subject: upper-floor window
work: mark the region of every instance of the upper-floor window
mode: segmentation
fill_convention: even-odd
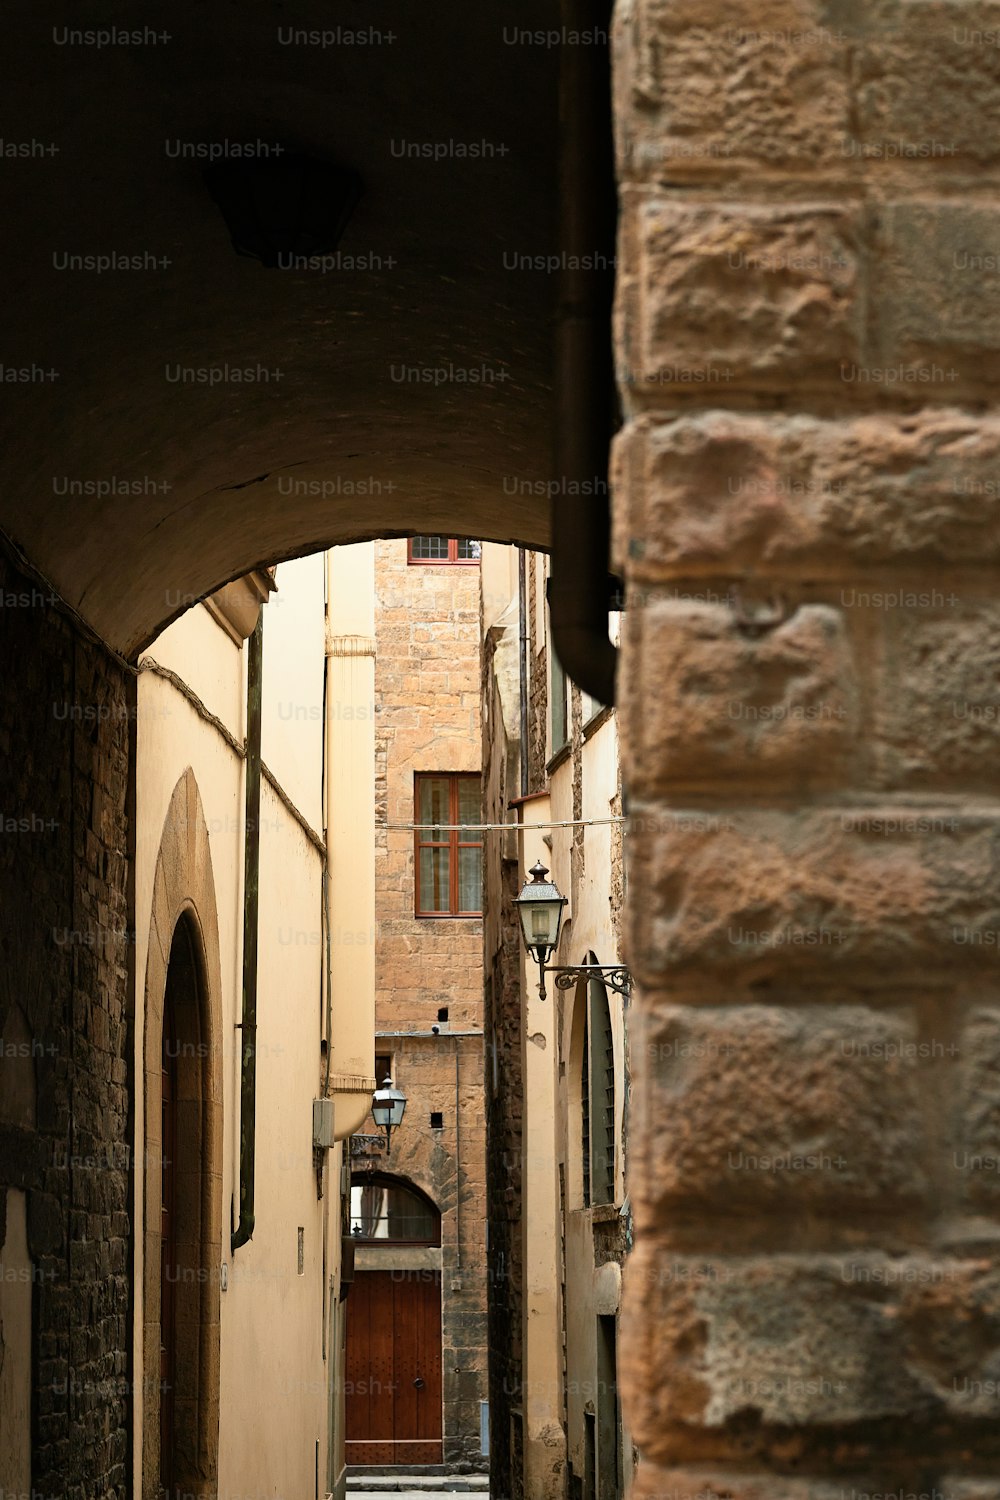
[[[475,564],[480,561],[481,545],[480,541],[433,535],[418,535],[410,538],[408,544],[408,563],[413,564]]]
[[[569,680],[561,663],[553,647],[549,654],[550,678],[549,686],[550,696],[550,757],[554,757],[569,743],[571,722],[569,700]]]
[[[591,1083],[590,1135],[591,1164],[590,1179],[592,1201],[597,1204],[615,1202],[615,1068],[613,1034],[607,990],[601,982],[592,980],[588,984],[590,1006],[589,1027]]]
[[[615,1202],[615,1167],[616,1119],[614,1041],[607,991],[600,979],[589,979],[586,984],[580,1083],[580,1121],[583,1207]],[[586,962],[596,962],[595,955],[589,953]]]
[[[482,908],[482,834],[476,826],[481,823],[481,780],[478,774],[454,773],[420,773],[415,776],[416,870],[415,915],[420,916],[479,916]]]

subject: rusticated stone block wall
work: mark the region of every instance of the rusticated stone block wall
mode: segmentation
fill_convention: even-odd
[[[634,1013],[631,1184],[638,1244],[626,1274],[625,1416],[641,1452],[640,1493],[663,1500],[706,1494],[858,1500],[879,1492],[994,1497],[1000,1490],[1000,809],[1000,614],[997,607],[1000,337],[1000,6],[927,0],[621,0],[614,34],[621,219],[616,349],[626,420],[615,450],[615,555],[629,586],[621,708],[631,859],[626,948],[642,992]]]
[[[76,633],[48,590],[18,573],[0,554],[0,1035],[11,1034],[12,1007],[19,1007],[31,1037],[1,1059],[8,1088],[12,1069],[32,1069],[37,1130],[0,1125],[0,1267],[8,1188],[27,1194],[28,1248],[32,1264],[32,1495],[87,1500],[123,1500],[128,1491],[131,1351],[129,1260],[128,944],[126,898],[126,795],[134,686],[110,658]]]

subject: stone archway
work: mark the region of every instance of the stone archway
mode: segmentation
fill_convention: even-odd
[[[222,1087],[221,968],[216,900],[207,827],[194,773],[189,767],[176,785],[166,815],[156,866],[145,989],[144,1066],[143,1378],[142,1491],[145,1500],[159,1496],[161,1475],[161,1222],[164,1163],[163,1090],[165,1051],[172,1054],[178,1137],[176,1141],[176,1276],[173,1288],[177,1386],[173,1392],[175,1448],[174,1481],[182,1492],[206,1500],[217,1494],[219,1410],[220,1282],[222,1215]],[[169,1011],[170,1046],[164,1047],[165,1014]]]

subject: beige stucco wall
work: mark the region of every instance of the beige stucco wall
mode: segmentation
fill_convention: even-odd
[[[325,554],[321,552],[281,564],[276,571],[277,591],[272,595],[265,610],[264,649],[264,713],[262,729],[262,758],[317,833],[323,826],[322,789],[324,617],[323,611]]]
[[[538,967],[522,953],[522,979],[524,1124],[522,1178],[522,1213],[524,1296],[523,1368],[524,1492],[527,1500],[553,1500],[564,1493],[565,1473],[562,1384],[559,1197],[556,1115],[557,1061],[557,1011],[551,978],[545,1002],[538,995]],[[521,808],[524,831],[519,840],[521,869],[530,869],[538,859],[548,865],[551,857],[545,832],[531,825],[551,821],[556,817],[550,798],[536,797]]]
[[[143,1079],[143,990],[150,936],[149,926],[161,833],[174,787],[188,766],[193,772],[207,825],[219,936],[221,1033],[210,1043],[223,1049],[222,1227],[216,1271],[222,1280],[218,1491],[220,1495],[313,1495],[317,1441],[322,1475],[326,1469],[327,1419],[326,1366],[323,1359],[324,1258],[337,1231],[337,1184],[318,1202],[312,1148],[312,1099],[319,1092],[322,1013],[321,854],[264,778],[261,799],[255,1227],[251,1243],[230,1254],[230,1206],[239,1187],[239,1022],[242,990],[243,761],[219,730],[203,718],[172,683],[149,671],[140,674],[138,704],[136,899],[136,1078]],[[319,816],[322,765],[322,721],[288,722],[281,706],[322,686],[323,595],[322,560],[307,559],[278,568],[278,587],[288,584],[288,606],[265,606],[264,758],[306,815]],[[159,637],[148,654],[188,682],[238,742],[244,735],[245,655],[203,607],[196,606]],[[142,1238],[137,1242],[135,1473],[141,1473],[142,1307]],[[142,1159],[143,1100],[137,1099],[137,1161]],[[137,1176],[136,1223],[143,1220],[141,1172]],[[303,1275],[297,1272],[298,1228],[304,1240]],[[283,743],[290,728],[299,739],[293,751]]]
[[[375,544],[365,543],[330,550],[325,557],[329,607],[326,643],[328,764],[326,823],[330,886],[329,892],[333,1014],[330,1082],[335,1104],[336,1135],[340,1141],[361,1128],[368,1112],[374,1076],[376,886],[375,860]]]
[[[619,1312],[620,1281],[613,1262],[599,1266],[600,1252],[595,1243],[594,1223],[603,1210],[581,1208],[580,1186],[579,1097],[573,1074],[579,1062],[580,1021],[575,1015],[576,992],[566,990],[562,1021],[560,1084],[556,1131],[567,1183],[565,1250],[567,1381],[567,1451],[576,1475],[584,1472],[584,1412],[594,1411],[600,1381],[596,1335],[598,1316]],[[555,961],[564,964],[583,964],[591,952],[601,965],[620,961],[610,890],[614,858],[614,828],[606,821],[617,814],[619,783],[617,720],[609,714],[580,745],[582,820],[600,820],[582,830],[582,852],[572,860],[570,830],[553,830],[552,872],[561,889],[573,893],[568,913],[572,921]],[[622,997],[609,988],[608,995],[614,1049],[616,1162],[614,1208],[621,1208],[625,1195],[623,1136],[626,1076],[625,1010]],[[552,774],[553,818],[572,818],[573,757],[563,762]],[[633,1468],[627,1434],[623,1434],[623,1473],[627,1483]]]

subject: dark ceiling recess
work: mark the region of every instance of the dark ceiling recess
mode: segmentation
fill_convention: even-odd
[[[288,150],[279,156],[223,162],[206,169],[203,176],[226,221],[234,247],[239,254],[255,258],[268,267],[288,266],[288,257],[308,257],[328,254],[335,249],[364,190],[360,177],[351,170]]]

